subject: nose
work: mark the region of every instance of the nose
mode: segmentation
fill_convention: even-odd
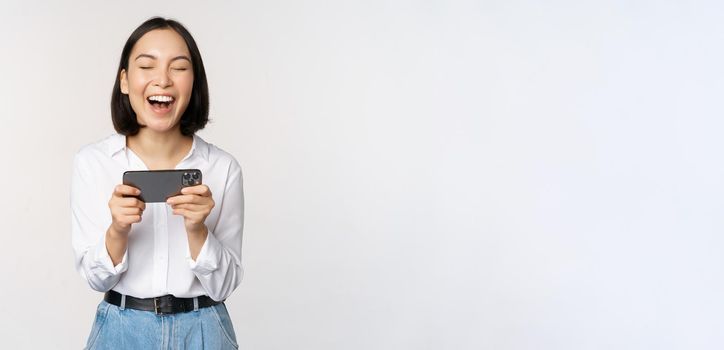
[[[167,71],[163,70],[159,70],[158,76],[156,77],[155,81],[155,85],[161,87],[161,88],[165,88],[172,85],[172,81]]]

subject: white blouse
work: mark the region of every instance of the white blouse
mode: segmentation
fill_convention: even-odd
[[[192,149],[175,169],[201,169],[202,182],[210,188],[215,205],[205,221],[209,234],[195,262],[190,255],[187,236],[182,216],[173,214],[170,206],[165,203],[147,203],[140,222],[133,224],[129,234],[128,247],[121,262],[114,266],[105,245],[105,234],[112,221],[108,204],[115,186],[122,183],[122,174],[128,170],[148,170],[142,160],[126,146],[126,136],[114,134],[98,142],[84,146],[76,154],[74,159],[70,200],[72,216],[72,244],[74,249],[76,268],[93,289],[102,292],[112,289],[122,294],[140,298],[156,297],[171,294],[177,297],[192,297],[207,295],[217,301],[225,300],[240,283],[243,275],[241,259],[243,220],[243,197],[241,167],[232,155],[194,135]]]

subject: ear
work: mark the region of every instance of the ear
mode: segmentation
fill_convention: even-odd
[[[127,95],[129,93],[128,88],[127,74],[125,69],[122,69],[120,73],[120,89],[122,93]]]

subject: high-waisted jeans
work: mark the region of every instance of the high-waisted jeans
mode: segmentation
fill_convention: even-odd
[[[166,315],[157,315],[153,312],[118,307],[103,301],[98,306],[92,330],[87,342],[86,349],[130,349],[134,350],[149,349],[238,349],[234,329],[224,303],[188,312]]]

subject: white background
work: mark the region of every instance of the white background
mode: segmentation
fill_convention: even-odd
[[[134,28],[154,14],[179,19],[195,36],[206,64],[212,101],[211,122],[199,135],[235,155],[243,167],[247,208],[243,255],[246,277],[228,303],[242,349],[721,349],[724,345],[723,163],[724,7],[720,2],[680,1],[276,1],[235,2],[167,1],[4,3],[0,12],[0,147],[2,174],[0,249],[0,347],[8,349],[79,349],[85,343],[101,293],[92,292],[74,269],[70,239],[69,190],[72,156],[80,147],[113,133],[108,102],[122,46]]]

